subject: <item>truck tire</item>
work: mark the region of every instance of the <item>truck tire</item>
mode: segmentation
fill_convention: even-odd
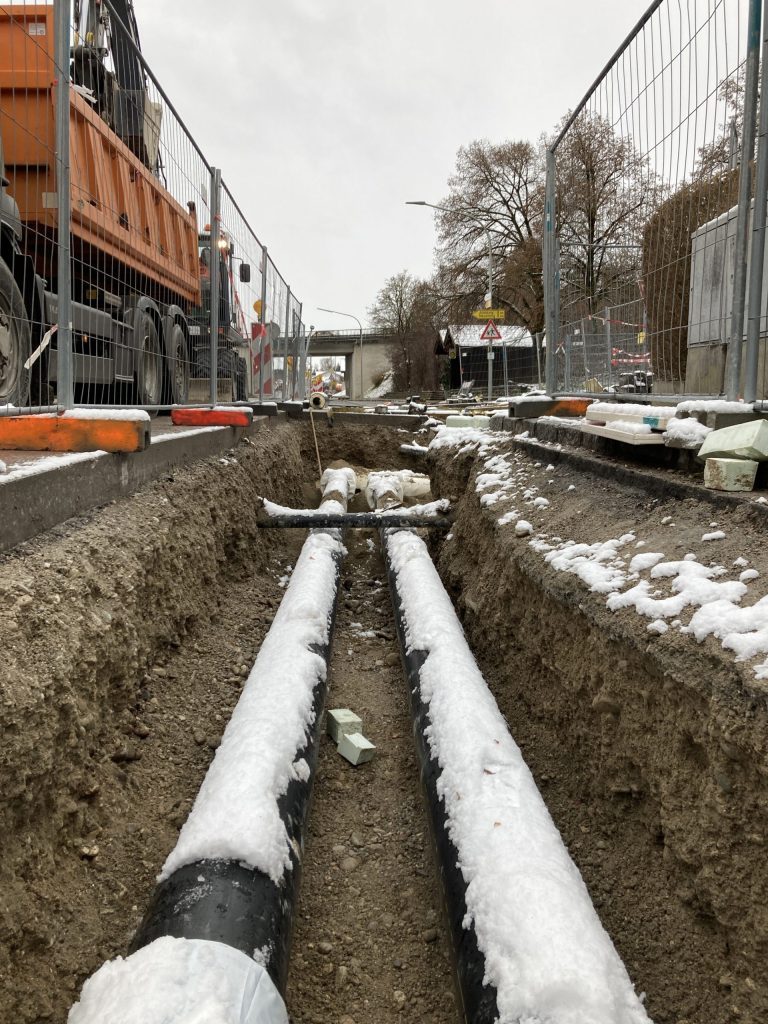
[[[247,362],[233,349],[227,349],[220,352],[219,376],[230,377],[232,381],[233,401],[246,401],[247,371]]]
[[[235,352],[235,395],[236,401],[247,401],[247,369],[248,365],[246,359]]]
[[[31,351],[31,331],[21,293],[9,269],[4,261],[0,260],[0,406],[8,405],[23,406],[28,403],[30,374],[24,365]]]
[[[183,404],[188,401],[190,374],[190,359],[185,332],[181,324],[176,323],[171,327],[170,343],[165,349],[171,353],[171,360],[166,377],[166,401],[170,404]]]
[[[136,400],[138,405],[153,406],[161,405],[162,400],[163,372],[163,363],[157,329],[151,315],[145,310],[137,310],[135,314],[134,331],[134,338],[136,346]]]
[[[232,389],[228,401],[236,400],[237,391],[238,389],[236,355],[231,349],[219,348],[217,354],[217,379],[231,379]],[[201,376],[211,378],[211,357],[210,348],[200,349],[197,355],[197,365]],[[243,378],[245,373],[244,369]]]

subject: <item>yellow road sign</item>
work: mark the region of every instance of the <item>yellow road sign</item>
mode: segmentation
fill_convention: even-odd
[[[472,311],[471,316],[476,319],[481,320],[486,320],[490,319],[497,320],[503,320],[505,316],[505,311],[502,309],[479,309]]]

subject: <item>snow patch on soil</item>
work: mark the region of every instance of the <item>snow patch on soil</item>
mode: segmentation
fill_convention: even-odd
[[[555,570],[577,576],[592,592],[605,595],[609,611],[630,610],[652,622],[645,628],[661,636],[671,629],[693,636],[701,644],[708,636],[719,640],[724,650],[734,652],[737,662],[765,658],[751,669],[758,680],[768,677],[768,594],[743,607],[742,603],[750,594],[748,585],[760,576],[755,569],[740,573],[737,580],[720,578],[749,564],[742,556],[734,560],[732,570],[716,564],[704,565],[692,551],[679,560],[667,561],[664,552],[643,552],[631,556],[623,550],[632,543],[639,548],[647,543],[633,534],[586,543],[549,537],[546,533],[536,531],[532,523],[520,520],[518,508],[509,508],[495,519],[499,527],[514,525],[517,537],[531,533],[529,544]],[[482,431],[439,431],[431,447],[458,447],[460,451],[475,450],[480,458],[476,486],[482,505],[510,502],[517,506],[523,501],[538,513],[536,487],[530,486],[531,464],[518,452],[511,450],[505,440]],[[726,539],[725,530],[713,529],[701,535],[702,544]],[[675,527],[671,515],[661,518],[661,525]],[[680,617],[685,613],[690,617],[687,622]],[[549,492],[551,502],[555,500],[554,492]]]

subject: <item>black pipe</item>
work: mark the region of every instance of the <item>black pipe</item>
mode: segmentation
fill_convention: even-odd
[[[435,517],[410,515],[406,512],[328,513],[311,511],[313,513],[280,513],[258,518],[258,526],[262,528],[368,528],[391,527],[430,527],[438,529],[449,529],[453,524],[453,519],[448,517]]]
[[[222,859],[200,861],[180,868],[156,887],[147,910],[131,944],[131,953],[162,936],[213,940],[232,946],[253,957],[255,952],[281,994],[285,992],[294,913],[299,886],[305,827],[318,756],[321,723],[326,695],[340,574],[344,555],[339,551],[333,555],[335,564],[334,595],[327,642],[321,645],[312,645],[310,649],[322,657],[326,665],[325,679],[318,681],[313,692],[313,722],[305,746],[296,753],[294,760],[303,758],[310,768],[307,780],[292,779],[278,804],[290,844],[291,870],[285,870],[278,885],[258,869],[244,867],[239,861]]]
[[[425,789],[451,933],[466,1024],[494,1024],[498,1019],[496,987],[484,984],[485,958],[478,948],[474,924],[465,929],[463,922],[467,912],[466,897],[466,883],[458,863],[458,852],[448,833],[445,806],[437,791],[437,783],[441,773],[437,761],[432,757],[426,735],[430,722],[428,708],[421,697],[420,672],[429,652],[422,650],[408,650],[408,628],[397,584],[397,578],[389,554],[386,531],[381,530],[381,543],[384,553],[402,659],[407,679],[415,742],[420,763],[421,777]]]

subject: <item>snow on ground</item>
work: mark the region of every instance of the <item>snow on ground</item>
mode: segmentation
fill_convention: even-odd
[[[637,422],[632,420],[612,420],[609,425],[611,429],[626,433],[643,434],[650,434],[652,431],[650,424]]]
[[[240,951],[218,942],[178,938],[167,936],[158,939],[126,958],[119,957],[105,964],[84,984],[79,1001],[70,1010],[68,1024],[239,1024],[288,1024],[288,1016],[281,997],[263,966]]]
[[[498,527],[513,527],[517,536],[530,535],[529,545],[555,570],[577,576],[593,593],[604,595],[607,608],[615,612],[628,609],[650,621],[647,630],[660,636],[671,630],[693,636],[699,643],[712,636],[740,662],[763,659],[751,667],[757,679],[768,679],[768,595],[755,594],[752,584],[760,577],[756,570],[745,570],[749,563],[743,556],[736,559],[730,569],[712,562],[705,564],[693,553],[671,559],[662,551],[632,554],[630,547],[643,547],[646,542],[632,533],[585,542],[551,536],[543,530],[545,519],[536,503],[537,488],[530,485],[532,464],[509,444],[505,436],[480,430],[440,430],[429,448],[457,447],[458,452],[476,450],[481,464],[475,479],[481,505],[511,504],[496,519]],[[726,538],[724,530],[716,529],[701,534],[701,541],[717,552],[717,542]],[[661,524],[673,528],[675,524],[671,516],[662,517]],[[670,532],[670,545],[676,541],[676,533]],[[520,518],[524,514],[534,521]]]
[[[597,401],[591,404],[588,408],[590,416],[594,418],[600,414],[611,415],[621,415],[646,417],[652,419],[670,416],[674,413],[672,407],[651,405],[638,403],[608,402]]]
[[[12,481],[19,478],[44,473],[78,463],[96,460],[108,454],[100,450],[90,452],[78,453],[66,453],[59,455],[49,455],[38,458],[11,463],[7,468],[8,472],[0,480],[0,484]]]
[[[700,445],[713,429],[702,424],[694,417],[686,418],[673,418],[669,420],[664,434],[665,440],[679,442],[691,446]]]
[[[463,637],[463,632],[424,543],[411,532],[389,532],[387,542],[408,624],[409,649],[429,652],[420,673],[421,696],[429,708],[428,744],[441,769],[437,790],[446,807],[447,825],[466,883],[467,925],[473,924],[486,967],[486,982],[496,987],[500,1024],[555,1021],[559,1024],[648,1024],[649,1020],[621,961],[598,918],[586,888],[561,839],[521,755]]]
[[[365,398],[370,399],[374,399],[383,397],[387,395],[393,390],[394,378],[393,371],[389,370],[385,375],[382,381],[378,385],[366,392]]]

